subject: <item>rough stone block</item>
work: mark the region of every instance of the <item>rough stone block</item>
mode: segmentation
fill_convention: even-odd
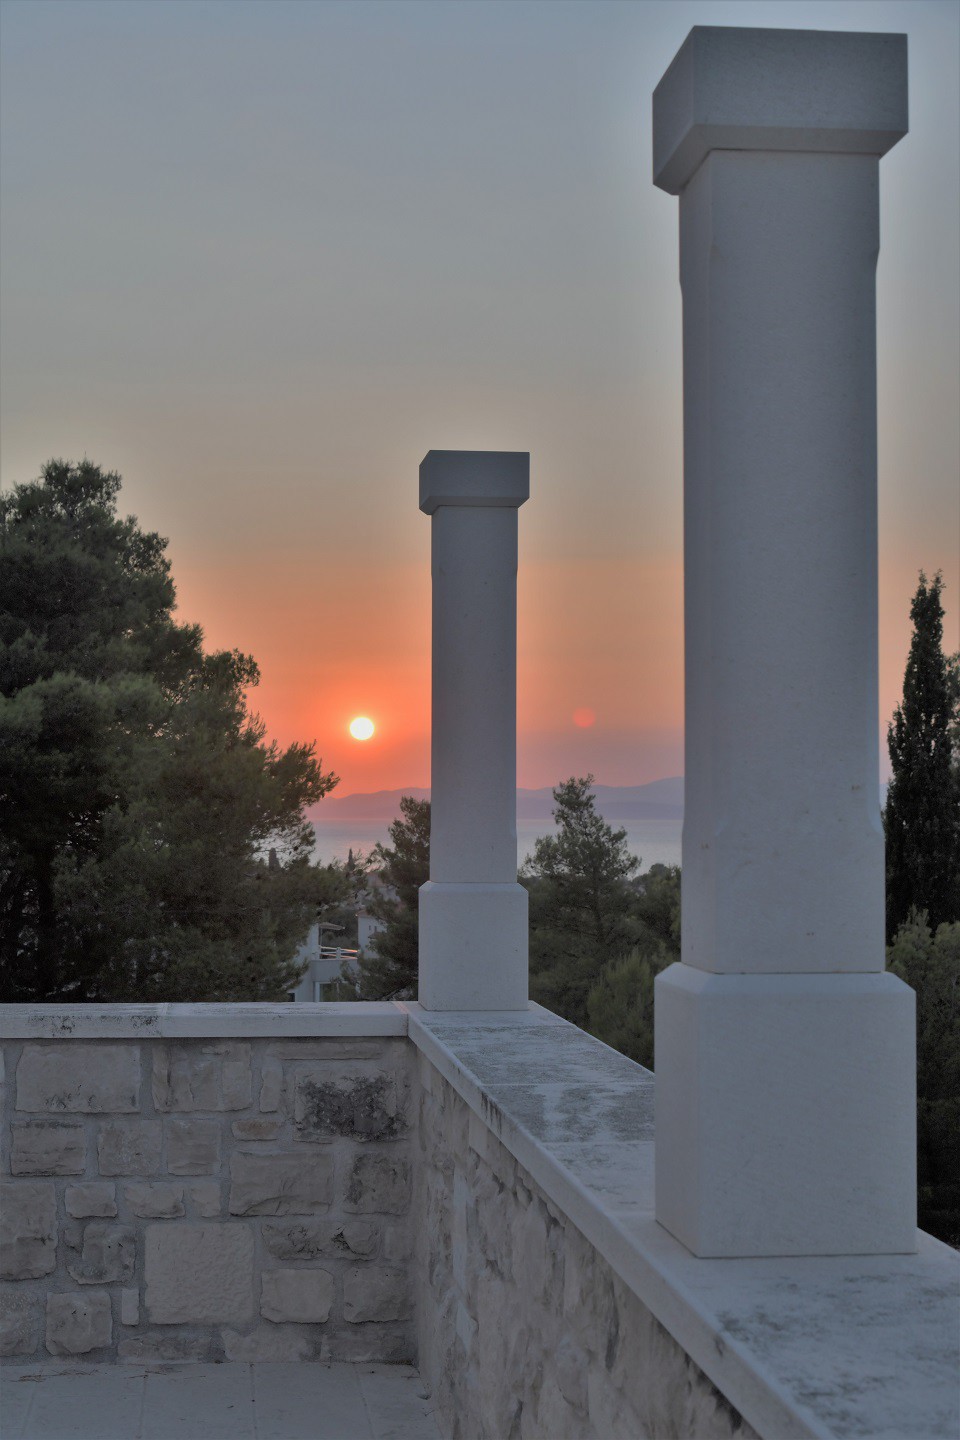
[[[589,1362],[586,1353],[566,1336],[557,1349],[555,1355],[555,1370],[558,1388],[565,1401],[584,1417],[588,1413],[589,1405],[588,1380]]]
[[[327,1270],[302,1268],[263,1271],[260,1311],[264,1318],[274,1322],[323,1323],[328,1319],[334,1296],[334,1278]]]
[[[358,1154],[354,1161],[348,1185],[344,1207],[349,1213],[381,1213],[400,1214],[407,1210],[410,1199],[410,1163],[401,1157],[386,1153]]]
[[[261,1084],[259,1106],[261,1112],[271,1113],[280,1110],[283,1086],[283,1070],[281,1065],[278,1061],[267,1058],[263,1063],[261,1069]]]
[[[46,1314],[46,1348],[52,1355],[75,1355],[110,1346],[112,1339],[112,1323],[110,1297],[105,1291],[57,1293],[48,1295]]]
[[[117,1346],[117,1353],[120,1361],[130,1363],[160,1362],[165,1363],[197,1362],[214,1364],[223,1361],[224,1355],[222,1344],[216,1332],[198,1336],[185,1335],[181,1332],[166,1330],[140,1330],[120,1339]]]
[[[139,1291],[135,1288],[124,1288],[121,1292],[121,1323],[126,1326],[136,1326],[139,1322]]]
[[[137,1044],[71,1043],[66,1045],[26,1043],[17,1068],[16,1109],[29,1112],[127,1113],[138,1111],[140,1086],[140,1054]]]
[[[295,1154],[268,1155],[239,1152],[231,1158],[230,1214],[239,1215],[271,1215],[324,1213],[334,1199],[334,1157],[328,1152],[313,1155]]]
[[[185,1223],[176,1225],[148,1225],[145,1232],[145,1307],[149,1321],[161,1324],[244,1324],[253,1318],[253,1232],[243,1224],[201,1224]]]
[[[252,1096],[249,1042],[218,1041],[159,1044],[155,1047],[152,1085],[155,1108],[164,1112],[223,1111],[242,1109],[250,1105]]]
[[[185,1121],[171,1120],[165,1122],[167,1149],[167,1170],[176,1175],[213,1174],[220,1169],[221,1135],[220,1123],[216,1120],[194,1119]]]
[[[349,1269],[344,1276],[344,1319],[350,1323],[393,1321],[405,1317],[411,1309],[410,1283],[405,1270],[368,1266]]]
[[[52,1273],[56,1265],[56,1247],[57,1239],[55,1186],[51,1183],[5,1182],[0,1185],[0,1277],[17,1280],[37,1278]]]
[[[212,1218],[221,1215],[221,1190],[218,1182],[212,1181],[195,1184],[188,1187],[188,1192],[192,1203],[198,1214],[204,1218]]]
[[[92,1223],[85,1227],[81,1254],[77,1262],[68,1264],[68,1273],[79,1284],[102,1284],[130,1280],[134,1273],[136,1258],[136,1234],[132,1227]]]
[[[100,1175],[122,1175],[148,1176],[159,1172],[161,1156],[161,1129],[159,1121],[142,1120],[138,1121],[116,1121],[101,1126],[98,1135],[98,1164]]]
[[[416,1363],[416,1346],[408,1323],[387,1323],[356,1324],[340,1331],[331,1343],[331,1351],[336,1360],[356,1364],[412,1365]],[[473,1404],[464,1406],[464,1413],[473,1413]],[[456,1434],[452,1426],[441,1433]],[[483,1432],[496,1435],[500,1440],[500,1432]]]
[[[276,1060],[281,1062],[298,1061],[338,1061],[356,1059],[378,1059],[386,1056],[390,1042],[387,1038],[374,1038],[348,1037],[338,1038],[317,1036],[286,1040],[272,1040],[267,1047],[267,1060]],[[405,1053],[406,1040],[399,1040],[400,1050]]]
[[[379,1231],[377,1226],[369,1222],[356,1220],[345,1222],[335,1230],[333,1239],[338,1248],[345,1245],[353,1255],[366,1258],[375,1253],[379,1240]]]
[[[333,1140],[340,1137],[362,1140],[390,1140],[402,1136],[408,1130],[407,1095],[395,1074],[385,1072],[374,1064],[340,1063],[314,1066],[297,1072],[294,1083],[294,1121],[297,1139],[316,1143]]]
[[[15,1175],[78,1175],[84,1173],[86,1154],[84,1127],[81,1123],[62,1121],[27,1121],[12,1123],[11,1172]]]
[[[385,1261],[395,1263],[405,1263],[410,1259],[413,1239],[409,1224],[405,1221],[389,1224],[384,1226],[382,1256]]]
[[[457,1301],[454,1330],[460,1341],[466,1356],[471,1357],[478,1326],[476,1321],[462,1302]]]
[[[427,1094],[432,1094],[436,1072],[432,1062],[422,1052],[417,1051],[417,1069],[420,1086],[422,1091]]]
[[[468,1117],[468,1142],[471,1150],[485,1163],[500,1182],[512,1188],[516,1173],[516,1162],[497,1137],[481,1118],[471,1111]]]
[[[231,1329],[225,1329],[222,1333],[225,1358],[229,1361],[246,1363],[285,1362],[319,1360],[326,1358],[326,1344],[317,1331],[303,1329],[302,1325],[281,1325],[272,1323],[260,1326],[247,1334],[241,1334]]]
[[[141,1218],[173,1218],[183,1216],[185,1212],[183,1201],[183,1186],[160,1183],[155,1184],[133,1184],[125,1186],[125,1194],[127,1202],[134,1215]]]
[[[84,1230],[84,1224],[77,1220],[69,1220],[62,1225],[60,1232],[60,1239],[65,1246],[78,1252],[82,1251]]]
[[[109,1218],[118,1215],[115,1194],[115,1184],[111,1182],[89,1182],[66,1187],[65,1194],[65,1208],[68,1215],[74,1218],[104,1217]]]
[[[261,1230],[263,1241],[270,1254],[279,1259],[313,1260],[321,1256],[349,1256],[366,1258],[376,1251],[379,1237],[378,1227],[365,1221],[302,1220],[298,1221],[264,1221]]]
[[[271,1116],[254,1116],[233,1121],[231,1127],[234,1138],[245,1141],[268,1141],[278,1139],[283,1129],[284,1122],[282,1118]]]
[[[2,1284],[0,1288],[0,1356],[31,1355],[37,1347],[39,1339],[39,1296],[26,1293],[8,1284]]]

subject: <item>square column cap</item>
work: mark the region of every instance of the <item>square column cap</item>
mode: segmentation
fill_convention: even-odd
[[[430,450],[420,465],[420,510],[431,515],[439,506],[498,506],[519,508],[529,497],[529,452],[498,452]]]
[[[900,34],[694,26],[653,94],[654,184],[672,194],[679,194],[711,150],[820,151],[883,155],[908,131],[907,68],[907,36]]]

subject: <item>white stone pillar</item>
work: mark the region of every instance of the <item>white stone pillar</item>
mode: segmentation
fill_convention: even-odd
[[[420,468],[420,509],[432,517],[432,792],[430,881],[419,890],[419,1002],[429,1010],[521,1010],[528,1004],[528,924],[526,891],[517,882],[516,789],[516,595],[518,508],[529,496],[529,454],[520,452],[429,451]]]
[[[682,957],[656,984],[656,1218],[696,1254],[713,1256],[904,1252],[915,1249],[914,993],[883,970],[883,842],[878,799],[875,280],[879,237],[878,160],[907,130],[906,39],[898,35],[698,27],[693,29],[654,94],[654,183],[680,198],[680,256],[684,335],[686,734]]]

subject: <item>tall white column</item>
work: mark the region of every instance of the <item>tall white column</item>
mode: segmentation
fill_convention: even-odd
[[[430,880],[419,891],[419,1002],[429,1010],[525,1010],[528,1000],[528,936],[527,893],[517,882],[516,789],[516,595],[518,508],[529,496],[529,454],[520,452],[429,451],[420,468],[420,509],[432,517],[432,738]]]
[[[914,993],[883,971],[883,844],[878,795],[875,276],[879,239],[878,161],[908,129],[905,36],[698,27],[688,37],[654,95],[654,183],[680,198],[680,260],[684,329],[686,800],[683,842],[683,956],[656,983],[657,1219],[698,1255],[900,1253],[915,1249]]]

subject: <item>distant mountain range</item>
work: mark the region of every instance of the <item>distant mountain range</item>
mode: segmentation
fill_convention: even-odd
[[[598,809],[607,821],[682,818],[684,785],[683,777],[671,777],[636,786],[593,786]],[[409,795],[419,799],[429,799],[430,791],[420,786],[401,789],[333,796],[310,808],[307,813],[313,822],[338,822],[354,820],[392,820],[399,812],[399,802],[402,796]],[[517,790],[517,815],[519,820],[550,820],[553,807],[552,787]]]
[[[607,821],[626,822],[653,819],[683,820],[684,778],[676,776],[634,786],[595,785],[593,789],[599,811]],[[374,821],[390,821],[398,815],[400,798],[406,794],[422,800],[430,798],[430,790],[422,787],[400,789],[332,796],[307,810],[308,818],[315,823],[341,823],[355,820]],[[522,821],[551,820],[553,808],[552,787],[517,790],[517,818]],[[880,784],[880,804],[885,804],[887,783]]]

